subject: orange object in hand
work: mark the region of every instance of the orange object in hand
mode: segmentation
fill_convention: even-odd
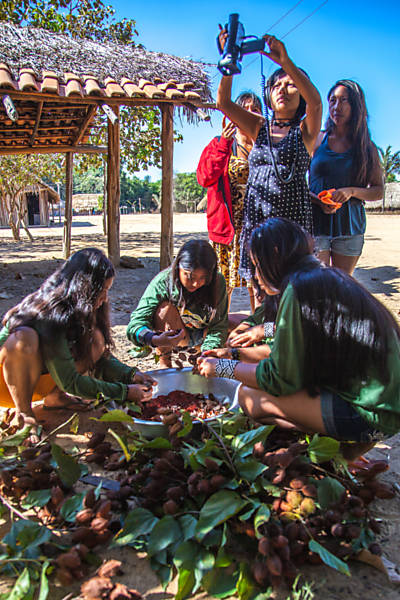
[[[325,204],[330,205],[328,206],[333,206],[337,209],[341,207],[343,205],[342,204],[333,200],[332,199],[332,194],[337,190],[334,188],[330,189],[321,191],[318,195],[318,198]]]

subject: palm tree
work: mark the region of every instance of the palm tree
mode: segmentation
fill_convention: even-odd
[[[378,146],[378,150],[381,166],[383,171],[384,183],[394,181],[396,177],[395,176],[400,173],[400,151],[392,152],[392,146],[390,145],[384,150]],[[386,210],[385,209],[385,185],[382,203],[382,211]]]

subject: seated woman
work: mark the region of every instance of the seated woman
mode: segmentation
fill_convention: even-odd
[[[127,337],[137,346],[152,346],[160,356],[160,366],[167,368],[171,367],[171,349],[177,346],[200,347],[204,350],[223,346],[226,340],[228,327],[228,299],[224,277],[217,270],[217,258],[215,252],[209,243],[203,240],[190,240],[181,247],[172,265],[160,273],[150,282],[137,307],[132,313],[127,330]]]
[[[47,395],[57,386],[62,391],[82,398],[93,399],[99,394],[112,399],[135,401],[150,399],[153,379],[135,368],[122,363],[109,352],[113,345],[110,328],[108,296],[115,274],[113,265],[100,249],[88,248],[75,253],[33,293],[27,296],[17,305],[8,311],[3,320],[3,328],[0,333],[0,406],[15,406],[17,422],[35,426],[36,422],[31,402]]]
[[[298,224],[281,218],[273,218],[255,229],[251,238],[251,255],[258,281],[268,295],[281,294],[277,317],[275,337],[270,357],[256,365],[232,360],[203,357],[199,359],[199,372],[206,376],[222,376],[239,379],[243,384],[239,391],[239,402],[244,411],[258,422],[328,435],[336,439],[370,444],[380,437],[393,435],[400,430],[400,330],[395,320],[386,308],[354,279],[338,269],[324,266],[313,254],[312,240]],[[366,450],[362,445],[359,452]]]

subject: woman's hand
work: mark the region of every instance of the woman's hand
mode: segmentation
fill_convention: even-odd
[[[218,359],[216,358],[200,357],[197,361],[198,370],[200,375],[207,377],[207,378],[215,376],[215,369]]]
[[[229,343],[231,347],[247,347],[251,346],[256,343],[263,341],[265,336],[264,329],[264,325],[256,325],[237,335],[229,339]]]
[[[207,350],[202,353],[201,357],[206,357],[225,358],[230,359],[232,358],[231,351],[229,348],[216,348],[218,349],[213,349]]]
[[[262,54],[268,57],[276,63],[282,67],[289,58],[284,43],[279,40],[275,37],[268,34],[262,37],[266,40],[269,47],[269,52],[261,51],[261,55]]]
[[[232,139],[235,134],[236,130],[236,125],[230,121],[227,122],[226,118],[224,115],[222,122],[222,137],[223,137],[228,140]]]
[[[151,400],[153,392],[151,386],[138,384],[132,384],[128,386],[127,400],[135,402],[143,402]]]
[[[152,337],[152,344],[153,346],[169,348],[173,348],[179,345],[180,342],[185,339],[185,329],[180,329],[177,334],[176,330],[166,331],[160,334],[157,334]]]
[[[353,188],[349,187],[344,187],[346,188],[340,188],[336,190],[332,194],[332,200],[336,202],[342,203],[342,204],[347,201],[354,195],[353,192]]]
[[[133,383],[142,384],[146,386],[146,387],[150,386],[154,386],[157,385],[157,381],[154,379],[149,375],[140,371],[136,371],[136,372],[133,378]]]
[[[334,214],[337,212],[338,208],[339,207],[327,204],[321,202],[320,207],[322,211],[326,214],[331,215],[329,214]]]
[[[218,39],[221,50],[223,53],[224,48],[228,35],[228,33],[226,29],[224,28],[219,24],[218,26],[220,30],[218,35]]]

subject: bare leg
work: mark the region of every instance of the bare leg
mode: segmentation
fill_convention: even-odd
[[[184,325],[177,308],[172,304],[168,302],[162,302],[157,308],[153,318],[154,326],[156,330],[161,331],[183,329]],[[156,352],[160,355],[160,359],[159,363],[162,368],[172,368],[171,355],[170,347],[157,347]],[[180,344],[180,345],[184,346],[188,344],[188,339],[186,335]]]
[[[232,296],[233,290],[233,288],[231,288],[227,287],[228,305],[228,313],[230,308]]]
[[[347,256],[335,253],[332,253],[332,266],[336,267],[340,269],[350,275],[353,275],[354,270],[357,263],[360,257],[361,256]]]
[[[252,418],[256,421],[269,424],[276,424],[282,427],[295,429],[312,433],[326,433],[322,418],[320,397],[311,397],[303,390],[292,395],[288,396],[275,397],[264,391],[242,385],[239,390],[239,403],[243,410]]]

